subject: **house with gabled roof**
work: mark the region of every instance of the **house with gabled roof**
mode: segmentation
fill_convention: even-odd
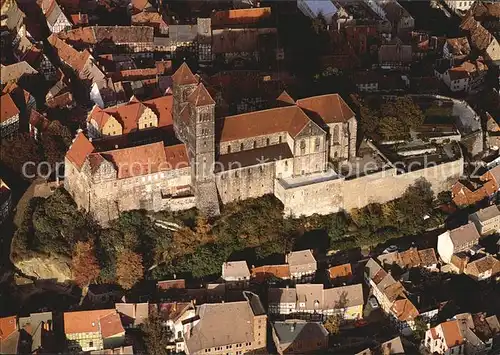
[[[425,340],[425,346],[431,353],[444,354],[460,354],[464,353],[465,339],[460,330],[459,320],[451,320],[442,323],[426,331]]]
[[[420,314],[418,310],[407,296],[407,292],[401,282],[395,280],[391,274],[386,272],[374,259],[370,258],[365,265],[364,278],[367,285],[371,288],[373,295],[378,301],[383,311],[388,315],[390,320],[398,330],[403,334],[410,334],[415,328],[415,320]]]
[[[58,33],[64,30],[72,28],[72,23],[68,19],[63,12],[61,8],[56,0],[42,0],[40,6],[43,14],[45,15],[48,27],[52,33]]]
[[[468,250],[478,243],[481,236],[480,235],[474,223],[470,222],[469,223],[449,231],[447,231],[438,236],[438,241],[437,248],[440,258],[446,263],[450,263],[453,254],[454,254]]]
[[[125,331],[122,325],[120,317],[118,313],[115,309],[106,309],[102,310],[79,311],[71,312],[65,312],[63,316],[64,327],[64,331],[68,344],[68,349],[78,349],[81,351],[90,351],[107,349],[112,348],[116,348],[123,345],[125,340]]]
[[[6,138],[15,134],[16,134],[19,129],[19,119],[20,111],[14,102],[10,94],[6,93],[0,96],[0,138]]]
[[[485,235],[493,233],[497,233],[500,229],[500,211],[497,205],[494,205],[481,209],[470,215],[468,220],[474,223],[478,231],[481,235]]]
[[[321,315],[325,318],[332,315],[339,315],[346,320],[354,320],[362,318],[363,312],[364,298],[361,284],[350,285],[325,289],[322,284],[298,284],[293,288],[270,288],[268,291],[268,313],[285,315],[297,313],[303,313]]]

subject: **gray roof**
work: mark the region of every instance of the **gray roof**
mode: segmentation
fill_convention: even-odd
[[[324,305],[324,309],[333,309],[349,307],[363,305],[364,303],[363,289],[361,284],[354,284],[356,285],[351,285],[327,289],[325,289],[323,293]]]
[[[464,225],[450,231],[449,230],[449,235],[452,242],[454,246],[455,250],[460,248],[464,245],[474,241],[480,240],[480,236],[474,223],[472,221],[466,225]]]
[[[290,252],[287,256],[286,260],[290,267],[291,273],[298,272],[303,272],[316,271],[317,267],[316,260],[313,255],[311,250],[307,249],[308,250],[296,251]]]
[[[302,320],[288,320],[286,321],[279,321],[272,324],[273,327],[279,340],[280,345],[290,344],[296,341],[301,341],[305,340],[314,342],[318,342],[327,337],[328,337],[328,332],[322,324],[317,322],[309,322]]]
[[[129,43],[133,42],[146,43],[153,43],[153,27],[145,26],[94,26],[92,27],[94,34],[96,43],[103,41],[109,40],[115,43]]]
[[[304,302],[306,309],[316,309],[315,304],[320,309],[324,308],[323,284],[297,284],[296,286],[297,298],[298,302]]]
[[[295,288],[269,288],[268,293],[268,303],[295,303],[297,300],[297,293]]]
[[[244,277],[249,278],[250,276],[250,272],[246,261],[232,261],[230,262],[224,262],[222,268],[222,272],[223,278],[232,277],[238,278],[242,278]]]
[[[0,83],[5,84],[11,81],[16,81],[20,78],[25,75],[29,75],[38,74],[38,71],[33,68],[25,60],[20,62],[5,66],[2,63],[0,71]]]
[[[387,354],[386,350],[390,352],[387,353],[397,355],[395,354],[405,354],[404,348],[401,341],[401,339],[399,336],[395,338],[381,344],[381,349],[383,354]]]
[[[391,63],[411,63],[412,59],[412,45],[388,44],[380,46],[378,54],[379,62],[382,63],[390,62]]]
[[[190,353],[195,353],[206,348],[209,348],[228,345],[230,344],[251,342],[254,340],[253,333],[253,315],[251,307],[247,301],[240,302],[222,303],[210,304],[203,304],[197,310],[197,314],[201,319],[193,328],[191,337],[185,341]]]
[[[365,272],[366,276],[370,279],[374,279],[372,278],[383,268],[372,258],[370,258],[365,265]]]
[[[495,217],[500,216],[500,212],[497,206],[496,205],[492,205],[483,209],[481,209],[474,213],[473,215],[475,215],[479,221],[484,222]]]
[[[43,323],[47,323],[52,320],[52,312],[44,312],[40,313],[34,313],[27,317],[19,317],[19,327],[21,328],[30,323],[32,330],[31,338],[32,336],[32,351],[39,349],[42,345],[42,335]]]

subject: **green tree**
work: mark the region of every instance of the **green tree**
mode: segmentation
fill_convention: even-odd
[[[174,335],[163,326],[163,320],[160,315],[155,311],[150,312],[147,320],[141,325],[141,329],[146,348],[148,354],[163,355],[167,355],[170,353],[167,350],[168,343],[170,338]]]
[[[31,179],[36,178],[36,167],[42,160],[42,156],[41,151],[37,143],[26,133],[20,133],[9,139],[1,139],[0,152],[1,150],[0,161],[13,171],[20,174],[23,179],[31,180]],[[23,170],[23,166],[25,166],[24,172]]]
[[[67,151],[71,143],[72,139],[71,133],[69,129],[56,120],[51,122],[47,129],[42,136],[41,142],[45,158],[51,165],[51,166],[55,166],[55,164],[60,162],[64,162],[64,158]]]

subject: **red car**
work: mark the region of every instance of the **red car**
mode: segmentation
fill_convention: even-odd
[[[366,320],[360,319],[355,322],[355,327],[359,328],[368,325],[368,322]]]

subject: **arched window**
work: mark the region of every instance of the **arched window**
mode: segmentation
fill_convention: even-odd
[[[240,145],[240,151],[243,151],[244,149],[244,145],[242,142]]]
[[[228,154],[231,153],[231,146],[229,145],[228,144],[227,151]]]
[[[333,143],[339,143],[340,140],[339,135],[340,137],[339,127],[337,124],[334,128],[333,133]]]

